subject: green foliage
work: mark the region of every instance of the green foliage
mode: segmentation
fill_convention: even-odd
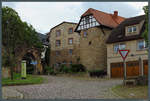
[[[43,83],[44,79],[42,77],[30,75],[29,76],[28,74],[26,79],[21,79],[21,74],[17,73],[13,73],[15,74],[12,76],[14,76],[14,80],[12,80],[9,78],[2,78],[2,85],[21,85],[32,84],[36,84]]]
[[[17,55],[16,55],[19,51],[21,49],[30,48],[34,47],[40,50],[42,49],[42,44],[39,39],[35,30],[32,26],[33,25],[30,25],[25,22],[21,21],[21,20],[17,12],[13,9],[6,6],[7,7],[3,7],[2,10],[2,42],[3,50],[4,50],[2,54],[3,54],[2,57],[4,58],[3,61],[3,65],[11,67],[11,79],[13,79],[13,68],[15,65],[17,61]]]
[[[50,47],[48,47],[45,54],[45,59],[46,65],[48,65],[49,67],[50,63]]]
[[[86,68],[81,64],[72,64],[71,67],[71,71],[75,73],[80,72],[86,72]]]
[[[148,6],[144,6],[143,9],[145,13],[146,17],[146,21],[145,30],[143,34],[143,36],[147,44],[148,44],[148,8],[149,10]]]
[[[46,66],[45,69],[47,74],[53,75],[57,75],[56,74],[54,70],[52,67]]]
[[[62,73],[70,73],[71,72],[70,68],[64,65],[61,65],[60,70],[58,70]]]
[[[16,60],[15,59],[16,56],[15,56],[18,51],[18,49],[23,48],[29,48],[34,47],[40,49],[42,48],[42,44],[39,39],[35,30],[32,26],[33,25],[30,25],[25,22],[21,21],[21,20],[17,12],[11,8],[10,8],[6,6],[2,8],[2,36],[3,36],[2,40],[2,44],[7,53],[8,54],[4,53],[6,57],[10,57],[7,59],[10,59],[9,65],[11,66],[12,60]],[[12,59],[9,58],[11,58],[10,55],[12,55]]]

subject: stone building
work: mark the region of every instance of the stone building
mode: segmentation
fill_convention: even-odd
[[[120,49],[125,49],[129,50],[129,53],[126,59],[126,71],[127,77],[131,76],[148,75],[148,53],[146,44],[142,36],[143,31],[144,33],[145,25],[145,16],[143,15],[141,16],[140,16],[129,18],[124,21],[116,28],[112,31],[107,41],[107,73],[109,77],[114,77],[112,78],[119,77],[119,78],[124,76],[123,68],[123,60],[121,56],[118,51]]]
[[[124,19],[123,17],[118,16],[118,12],[116,11],[114,11],[114,14],[110,14],[103,12],[90,8],[82,15],[80,20],[75,30],[75,31],[79,33],[81,38],[80,39],[80,45],[79,51],[80,59],[80,63],[84,65],[88,70],[99,69],[106,69],[107,67],[107,51],[106,44],[105,42],[108,37],[113,29],[117,27]]]
[[[68,67],[70,64],[74,64],[78,63],[78,52],[80,40],[80,35],[78,33],[74,32],[75,29],[77,24],[76,23],[68,22],[63,22],[58,25],[54,27],[50,30],[49,37],[51,49],[50,56],[50,66],[57,66],[57,67],[61,64],[66,64]]]

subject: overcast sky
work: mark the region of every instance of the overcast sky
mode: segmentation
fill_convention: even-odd
[[[23,21],[25,21],[33,26],[36,30],[36,31],[41,33],[44,34],[50,31],[50,29],[62,22],[65,21],[74,22],[78,23],[81,15],[89,8],[93,8],[101,11],[109,13],[113,13],[113,11],[117,10],[119,15],[125,17],[131,17],[140,15],[144,14],[142,7],[149,4],[146,2],[3,2],[2,5],[4,6],[8,6],[16,10]]]

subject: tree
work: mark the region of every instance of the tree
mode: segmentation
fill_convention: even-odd
[[[32,25],[27,24],[27,23],[22,21],[19,16],[17,12],[11,8],[10,8],[6,6],[2,8],[2,40],[2,47],[4,51],[3,54],[4,61],[3,59],[3,65],[8,65],[6,66],[10,67],[11,73],[11,79],[13,79],[13,68],[15,65],[17,61],[16,55],[18,52],[18,50],[22,49],[27,47],[28,48],[36,47],[40,51],[42,48],[42,44],[39,40],[37,34],[35,30],[32,26]]]
[[[50,66],[50,46],[46,49],[45,58],[45,62],[47,66]]]
[[[143,9],[145,13],[146,19],[145,32],[144,30],[143,36],[147,44],[148,44],[148,8],[149,10],[148,6],[144,6]]]

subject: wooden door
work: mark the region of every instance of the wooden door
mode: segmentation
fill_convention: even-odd
[[[144,68],[143,72],[144,70],[144,75],[148,76],[148,60],[144,60],[143,63],[143,70]]]
[[[111,77],[114,78],[122,78],[123,76],[123,63],[121,62],[117,63],[111,63]]]
[[[126,65],[127,77],[138,76],[139,76],[139,62],[137,61],[129,61],[131,62],[127,62]]]

